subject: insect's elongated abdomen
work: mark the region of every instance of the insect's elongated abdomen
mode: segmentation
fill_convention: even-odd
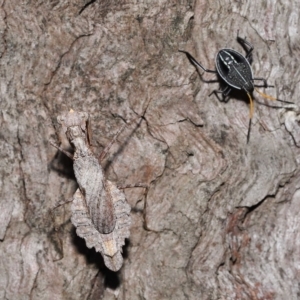
[[[96,251],[100,252],[104,259],[105,264],[110,270],[117,271],[121,268],[123,262],[122,251],[122,247],[130,234],[129,230],[131,221],[130,214],[130,207],[126,200],[123,192],[114,184],[106,179],[99,161],[94,155],[91,149],[90,142],[88,113],[82,112],[76,112],[72,110],[70,112],[58,117],[58,121],[61,125],[69,141],[74,147],[75,152],[74,155],[68,155],[74,162],[73,168],[79,187],[74,195],[71,208],[72,214],[71,220],[76,228],[76,233],[86,241],[86,245],[90,248],[95,247]],[[63,149],[62,151],[67,154]]]
[[[115,226],[116,221],[114,209],[113,204],[111,197],[107,193],[103,186],[104,178],[102,169],[98,161],[94,155],[90,155],[86,156],[80,156],[74,160],[74,171],[77,182],[85,198],[88,209],[92,222],[100,233],[109,233],[113,231]]]

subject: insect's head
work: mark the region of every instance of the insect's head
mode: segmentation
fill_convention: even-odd
[[[78,126],[72,126],[67,128],[66,135],[70,142],[72,142],[76,139],[78,138],[85,139],[85,132]]]
[[[218,56],[227,68],[230,69],[233,64],[236,63],[237,65],[237,61],[234,58],[228,51],[224,50],[220,50],[218,54]]]
[[[85,138],[88,134],[88,114],[85,112],[78,112],[71,110],[69,112],[63,115],[57,117],[58,123],[61,124],[64,132],[67,136],[70,142],[79,137],[81,137]]]

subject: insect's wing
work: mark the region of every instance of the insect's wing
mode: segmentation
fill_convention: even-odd
[[[108,234],[114,231],[116,224],[116,217],[114,205],[114,201],[113,196],[107,184],[104,178],[102,180],[103,188],[98,184],[97,186],[97,182],[99,182],[99,179],[94,181],[95,184],[93,184],[88,195],[88,189],[86,189],[86,198],[87,204],[92,221],[98,231],[103,234]]]
[[[114,210],[116,218],[116,223],[113,231],[108,234],[103,234],[99,232],[93,223],[84,197],[79,188],[74,195],[72,205],[72,215],[71,220],[76,229],[77,235],[85,239],[87,247],[90,248],[95,247],[96,251],[101,253],[104,258],[105,265],[112,271],[118,271],[121,267],[123,263],[122,251],[122,247],[125,243],[125,238],[128,238],[130,234],[130,226],[131,222],[130,213],[130,207],[125,198],[125,196],[114,184],[109,181],[106,181],[106,186],[113,200]]]
[[[106,181],[104,177],[102,169],[97,159],[94,155],[90,154],[91,155],[81,156],[74,160],[73,168],[77,182],[84,196],[90,218],[95,227],[100,233],[105,234],[111,233],[114,230],[116,221],[115,210],[111,193],[106,186]]]
[[[120,190],[119,190],[115,184],[107,180],[106,182],[106,186],[110,193],[110,195],[113,200],[114,209],[116,218],[116,225],[114,231],[115,232],[117,232],[118,238],[117,245],[118,243],[119,248],[123,246],[125,243],[125,238],[128,238],[130,235],[130,231],[131,219],[130,214],[131,208],[129,204],[127,202],[124,193]]]
[[[105,265],[113,271],[117,271],[121,268],[123,261],[122,255],[121,255],[116,242],[117,236],[114,232],[109,234],[102,234],[97,230],[92,221],[83,195],[79,189],[78,189],[74,195],[72,205],[72,215],[71,220],[73,224],[76,228],[76,232],[78,236],[84,239],[88,248],[94,247],[96,251],[101,253],[104,258]]]
[[[71,220],[73,224],[76,228],[76,232],[78,236],[85,239],[87,247],[90,248],[94,247],[101,248],[98,251],[102,252],[101,237],[92,222],[85,200],[84,196],[78,188],[73,197],[72,207],[71,205],[72,215]]]
[[[125,243],[125,238],[128,238],[130,234],[130,227],[131,223],[130,212],[130,207],[125,198],[124,193],[119,190],[112,182],[106,181],[105,186],[109,195],[113,199],[114,208],[116,219],[116,223],[114,231],[108,235],[101,235],[104,240],[103,247],[103,255],[105,264],[110,270],[116,271],[120,269],[123,263],[122,251],[122,247]],[[116,252],[113,250],[117,249]]]

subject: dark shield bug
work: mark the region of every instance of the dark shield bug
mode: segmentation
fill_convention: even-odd
[[[181,50],[178,51],[185,53],[189,59],[194,65],[199,67],[206,72],[218,74],[227,86],[222,90],[215,90],[210,94],[215,94],[219,100],[227,102],[229,98],[229,93],[234,89],[244,91],[248,96],[250,104],[250,109],[249,124],[247,136],[247,142],[249,142],[251,123],[254,110],[252,92],[253,94],[254,89],[262,96],[268,99],[280,101],[286,103],[292,103],[286,101],[280,100],[265,94],[256,89],[255,87],[274,87],[267,84],[267,80],[263,78],[254,78],[250,62],[251,55],[254,48],[247,40],[237,36],[237,40],[243,47],[246,51],[246,55],[244,56],[240,53],[232,49],[221,49],[218,53],[215,60],[216,66],[216,70],[209,70],[204,67],[188,52]],[[264,85],[258,85],[254,84],[254,81],[262,81]],[[222,99],[218,98],[218,93],[222,94]]]

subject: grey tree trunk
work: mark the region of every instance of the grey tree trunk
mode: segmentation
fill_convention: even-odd
[[[299,159],[300,133],[298,112],[300,39],[299,34],[299,1],[145,1],[66,1],[3,1],[0,12],[1,135],[0,262],[0,299],[203,299],[300,299],[300,250],[299,227],[300,204]],[[150,103],[142,122],[127,127],[103,163],[108,179],[120,184],[149,183],[149,191],[142,188],[127,189],[125,193],[132,210],[131,236],[124,250],[124,265],[120,272],[114,273],[107,270],[99,253],[87,248],[84,241],[77,236],[70,220],[70,203],[53,210],[56,202],[71,200],[77,187],[71,160],[50,145],[48,140],[54,140],[66,149],[70,148],[56,121],[56,116],[71,109],[89,112],[92,120],[93,144],[96,153],[100,153],[124,122],[142,114],[149,99]],[[246,142],[249,117],[248,97],[243,93],[233,93],[229,102],[223,104],[210,92],[220,86],[215,75],[197,71],[180,49],[188,51],[206,67],[213,70],[215,56],[220,48],[230,48],[245,53],[235,39],[238,32],[255,46],[252,65],[255,77],[263,77],[276,87],[261,91],[283,100],[294,102],[294,105],[265,100],[255,91],[255,109],[249,145]]]

